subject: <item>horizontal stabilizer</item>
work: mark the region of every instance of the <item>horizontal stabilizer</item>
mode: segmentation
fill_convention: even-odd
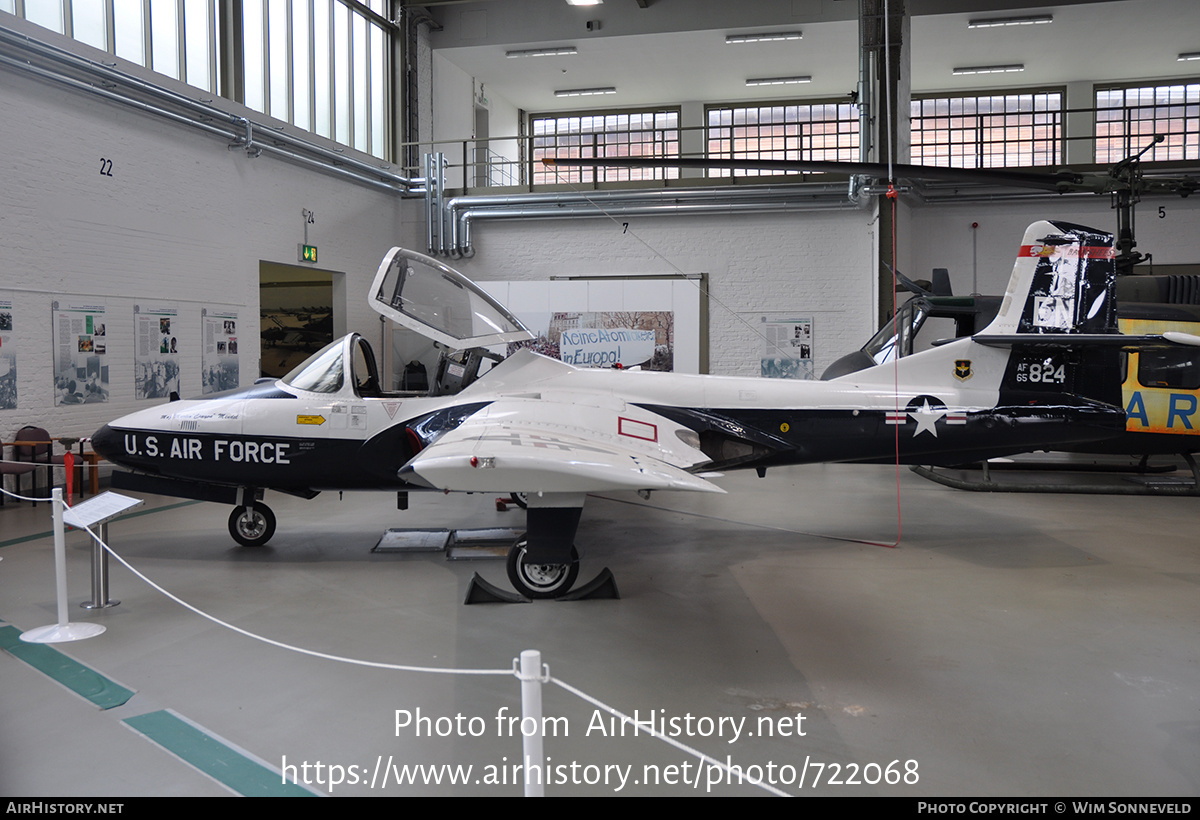
[[[1200,346],[1200,336],[1176,332],[1167,332],[1160,335],[1146,335],[1138,336],[1118,334],[1046,334],[1034,336],[1018,334],[1006,335],[987,335],[981,334],[971,337],[974,341],[985,346],[998,347],[1008,347],[1014,345],[1029,345],[1035,347],[1083,347],[1088,346],[1113,347],[1130,350],[1137,350],[1149,348],[1168,348],[1182,345],[1189,346]]]

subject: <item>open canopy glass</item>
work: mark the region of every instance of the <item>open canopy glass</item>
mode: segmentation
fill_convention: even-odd
[[[526,340],[534,337],[517,318],[465,276],[431,257],[400,248],[394,248],[384,257],[371,288],[370,303],[373,309],[395,322],[448,347],[459,350]]]

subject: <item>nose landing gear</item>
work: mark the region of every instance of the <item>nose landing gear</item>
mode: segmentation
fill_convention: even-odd
[[[247,505],[235,507],[229,518],[228,525],[230,534],[238,544],[248,547],[264,546],[274,534],[276,527],[276,517],[269,507],[261,502],[254,501]]]

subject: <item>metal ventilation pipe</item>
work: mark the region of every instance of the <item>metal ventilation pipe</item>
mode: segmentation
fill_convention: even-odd
[[[470,208],[461,211],[453,221],[449,245],[451,258],[472,257],[474,253],[469,227],[473,221],[485,219],[533,219],[590,218],[614,216],[645,216],[719,214],[772,213],[812,210],[839,210],[862,207],[858,201],[847,196],[847,190],[839,185],[821,186],[820,192],[778,189],[774,196],[750,196],[719,199],[717,192],[707,191],[705,196],[697,196],[688,201],[654,201],[668,198],[651,196],[608,201],[601,208],[587,200],[560,203],[548,202],[517,205]],[[643,194],[664,194],[656,191]]]

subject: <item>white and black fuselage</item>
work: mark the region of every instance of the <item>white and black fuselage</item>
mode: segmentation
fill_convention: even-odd
[[[92,444],[106,459],[145,477],[142,489],[249,505],[248,491],[270,489],[307,496],[326,490],[435,490],[526,494],[531,497],[529,559],[544,563],[570,561],[571,541],[585,493],[618,489],[722,491],[703,474],[713,471],[823,462],[951,464],[1113,438],[1125,429],[1114,344],[1115,315],[1111,301],[1112,237],[1074,226],[1042,222],[1029,227],[997,319],[984,332],[827,382],[725,377],[579,368],[526,351],[514,354],[456,395],[434,396],[381,392],[367,342],[353,334],[315,355],[300,376],[200,400],[178,401],[126,415],[97,431]],[[1102,343],[1094,347],[1067,343],[1085,337]]]

